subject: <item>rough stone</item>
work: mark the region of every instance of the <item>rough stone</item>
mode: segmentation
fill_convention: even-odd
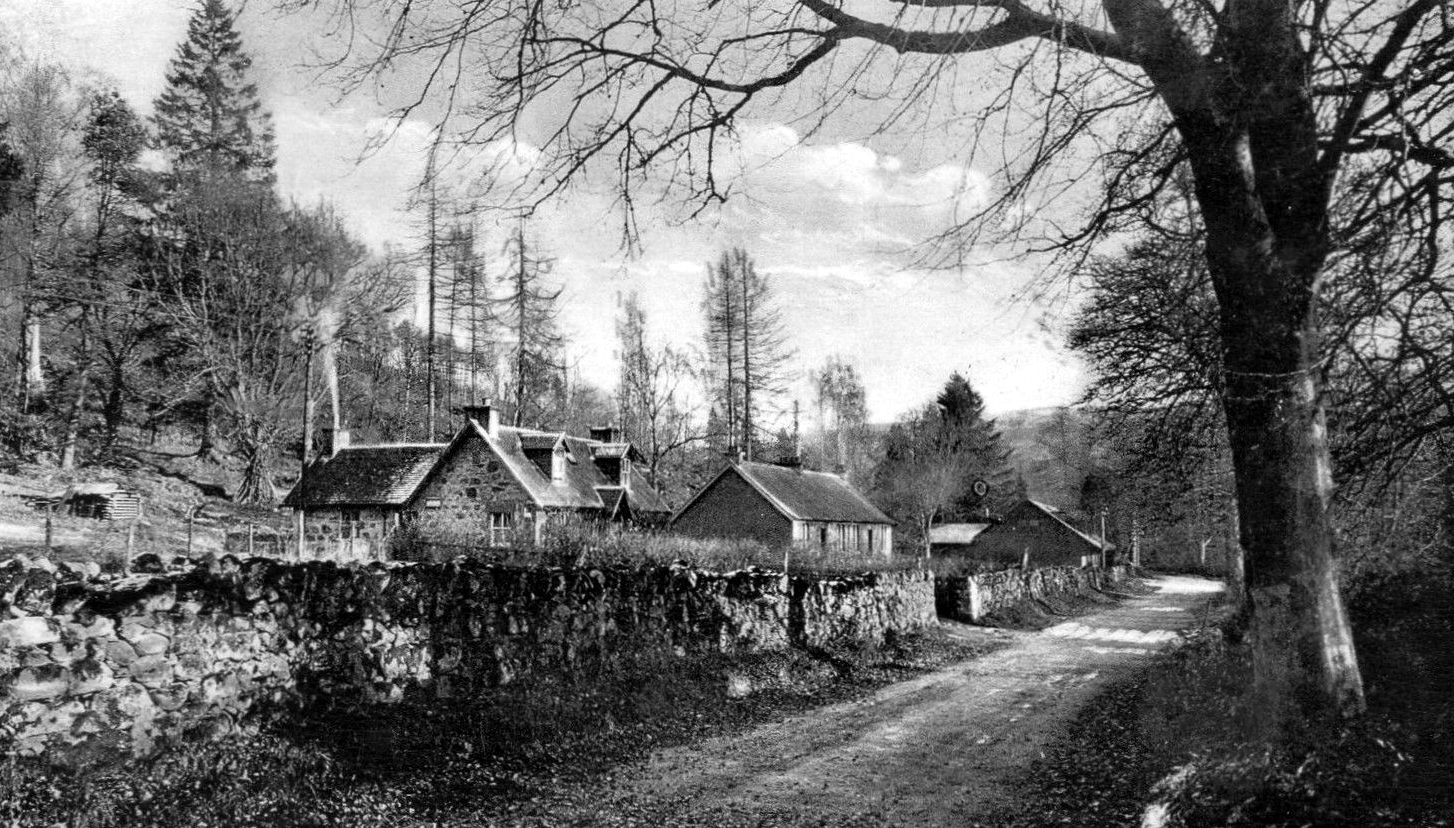
[[[54,663],[21,669],[8,693],[12,699],[19,701],[49,699],[61,696],[66,692],[70,678],[68,669]]]
[[[164,634],[150,631],[131,640],[137,655],[145,656],[154,655],[165,652],[169,648],[170,641]]]
[[[932,583],[924,573],[867,575],[826,584],[759,571],[721,574],[667,569],[520,570],[473,563],[347,567],[326,563],[221,559],[197,572],[84,583],[88,600],[69,614],[47,616],[54,609],[11,605],[13,639],[59,646],[0,645],[0,733],[17,732],[67,703],[84,701],[87,714],[72,716],[65,730],[40,739],[62,752],[68,740],[86,739],[145,753],[188,730],[214,736],[234,731],[238,716],[256,722],[258,714],[322,700],[338,705],[389,703],[419,689],[446,697],[537,676],[609,669],[629,653],[745,653],[848,639],[880,640],[888,633],[934,623]],[[22,565],[3,564],[0,577],[8,583],[46,583]],[[208,720],[216,711],[228,711],[228,718]],[[68,673],[56,658],[74,665]]]
[[[67,692],[73,696],[86,695],[108,689],[114,684],[114,674],[111,668],[105,663],[92,659],[87,659],[74,663],[71,667],[71,684]]]
[[[111,640],[106,643],[104,649],[106,658],[112,662],[123,667],[127,667],[139,657],[132,645],[122,640]]]
[[[0,621],[0,648],[13,648],[39,646],[60,641],[59,628],[47,618],[31,616]]]
[[[173,665],[162,655],[152,655],[138,658],[128,668],[132,679],[149,688],[155,688],[169,681],[172,676]]]

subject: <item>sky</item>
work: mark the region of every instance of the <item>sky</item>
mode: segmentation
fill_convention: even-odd
[[[585,380],[610,388],[616,375],[614,329],[620,297],[636,291],[655,335],[664,342],[693,346],[701,337],[700,296],[708,262],[729,246],[744,246],[774,282],[798,368],[805,372],[837,353],[856,365],[865,383],[871,420],[888,421],[929,400],[954,370],[967,373],[992,412],[1063,405],[1076,401],[1086,380],[1083,364],[1063,346],[1068,304],[1035,295],[1032,264],[971,255],[959,269],[919,270],[907,263],[901,250],[937,230],[994,186],[984,173],[952,162],[897,155],[866,142],[832,138],[808,140],[772,113],[738,125],[736,197],[692,223],[645,208],[641,251],[629,256],[621,247],[620,221],[606,196],[582,187],[544,208],[529,228],[542,250],[557,258],[553,276],[564,286],[561,322],[570,339],[569,358]],[[251,0],[239,21],[264,103],[271,112],[277,136],[279,186],[283,194],[304,203],[332,200],[357,235],[375,249],[416,245],[418,221],[405,210],[410,190],[422,172],[433,124],[423,118],[395,124],[376,96],[341,94],[304,63],[326,30],[272,17],[267,3]],[[183,37],[192,4],[183,0],[7,0],[0,4],[0,31],[29,55],[101,74],[144,114],[163,86],[166,66]],[[804,378],[792,390],[805,411],[812,410],[811,394]],[[529,163],[530,147],[510,147],[521,163]],[[392,135],[382,147],[366,153],[371,138]],[[497,239],[482,246],[488,254],[499,250]]]

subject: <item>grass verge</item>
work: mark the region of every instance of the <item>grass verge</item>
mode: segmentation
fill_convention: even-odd
[[[1101,826],[1449,826],[1454,807],[1454,705],[1454,614],[1450,610],[1454,579],[1446,572],[1371,587],[1356,593],[1351,603],[1370,709],[1359,721],[1343,724],[1272,721],[1271,712],[1247,692],[1252,680],[1249,654],[1211,631],[1155,664],[1150,670],[1106,689],[1077,719],[1028,776],[1020,805],[983,823],[1011,828],[1054,825]]]

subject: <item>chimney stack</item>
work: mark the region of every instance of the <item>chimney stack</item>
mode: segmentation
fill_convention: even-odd
[[[499,414],[497,409],[493,407],[491,401],[487,400],[480,404],[462,406],[461,410],[467,420],[473,420],[491,436],[497,434],[499,426]]]
[[[327,456],[331,458],[341,450],[347,448],[351,445],[351,432],[347,429],[341,429],[323,428]]]
[[[609,426],[595,426],[589,428],[589,437],[591,440],[603,443],[618,443],[622,442],[622,436],[621,431],[618,427],[607,425]]]

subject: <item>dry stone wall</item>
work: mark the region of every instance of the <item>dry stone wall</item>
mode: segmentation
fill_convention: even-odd
[[[1011,569],[968,576],[940,579],[937,588],[940,611],[948,616],[974,622],[1025,603],[1064,595],[1083,594],[1092,590],[1105,588],[1123,582],[1129,575],[1127,568],[1119,565],[1110,567],[1049,567],[1029,570]]]
[[[683,567],[627,569],[519,569],[473,563],[372,565],[359,567],[226,557],[186,571],[103,581],[92,572],[19,559],[0,565],[0,753],[39,754],[79,762],[98,751],[146,754],[178,735],[221,736],[288,708],[384,703],[412,694],[446,698],[540,674],[608,669],[641,653],[746,652],[828,644],[846,639],[869,641],[935,623],[932,576],[922,573],[875,574],[818,582],[756,570],[712,574]]]

